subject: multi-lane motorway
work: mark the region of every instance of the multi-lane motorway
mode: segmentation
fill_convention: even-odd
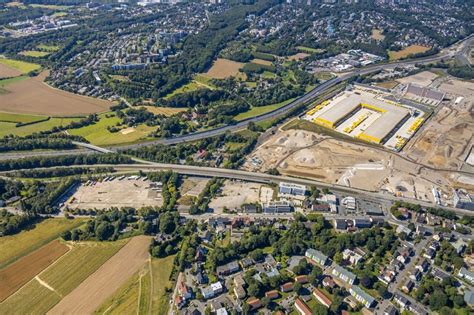
[[[108,165],[104,164],[94,165],[90,165],[64,166],[68,168],[75,167],[87,167],[91,168],[108,167],[112,167],[118,171],[138,171],[140,170],[145,172],[171,170],[180,174],[207,177],[216,177],[234,179],[253,182],[264,183],[274,183],[287,182],[311,186],[313,185],[320,188],[327,188],[334,192],[342,194],[351,195],[357,198],[375,200],[389,204],[395,201],[402,201],[416,203],[426,207],[433,207],[431,203],[404,197],[396,197],[389,193],[369,191],[357,188],[327,183],[312,179],[284,176],[230,169],[206,167],[176,164],[154,163],[150,162],[147,164],[128,164]],[[436,206],[456,213],[459,215],[474,215],[472,211],[449,207]]]

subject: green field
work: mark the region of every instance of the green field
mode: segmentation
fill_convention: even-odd
[[[168,297],[166,290],[166,288],[172,288],[172,281],[169,280],[173,268],[173,264],[175,256],[170,256],[165,258],[152,260],[152,278],[151,291],[152,301],[151,314],[166,314],[169,308]]]
[[[40,284],[36,279],[27,284],[10,297],[0,304],[0,308],[3,314],[44,314],[62,299],[61,297]]]
[[[21,232],[15,235],[0,237],[0,268],[4,267],[10,263],[28,254],[49,242],[55,239],[63,232],[79,226],[84,221],[80,219],[69,220],[67,219],[47,219],[38,224],[31,230]]]
[[[324,52],[326,50],[321,49],[317,49],[309,47],[303,46],[298,46],[296,47],[299,51],[308,53],[313,54],[320,54]]]
[[[25,74],[35,70],[37,70],[41,68],[41,66],[37,64],[22,61],[5,58],[0,58],[0,64],[2,64],[8,66],[17,70]]]
[[[150,275],[148,265],[145,270],[140,272],[133,276],[105,302],[93,313],[98,314],[118,314],[116,315],[125,314],[147,314],[150,300]]]
[[[62,126],[66,126],[72,122],[80,120],[80,118],[52,118],[46,121],[20,127],[16,127],[16,123],[0,122],[0,138],[12,134],[18,136],[25,136],[30,135],[36,132],[46,131],[50,130],[55,127]]]
[[[191,81],[191,82],[175,90],[164,97],[164,99],[168,99],[178,94],[190,92],[198,90],[203,88],[203,85],[198,83],[194,81]]]
[[[10,113],[0,112],[0,122],[21,123],[29,123],[42,120],[47,118],[47,116],[29,115],[18,114]]]
[[[51,267],[41,274],[41,279],[45,281],[58,292],[64,296],[71,292],[75,288],[102,265],[120,249],[125,245],[128,240],[122,240],[115,242],[86,242],[75,245],[73,249],[59,260]]]
[[[41,44],[36,46],[38,50],[49,52],[54,52],[58,51],[61,47],[56,45],[51,45]]]
[[[38,51],[30,50],[28,51],[23,51],[18,54],[20,54],[25,56],[36,57],[44,57],[50,54],[49,52],[43,51]]]
[[[153,314],[166,314],[169,306],[166,288],[171,288],[173,283],[169,280],[173,267],[174,255],[169,257],[160,259],[152,259],[150,264],[147,264],[143,269],[133,276],[105,302],[95,311],[95,314]]]
[[[240,121],[249,118],[257,116],[279,108],[289,103],[294,100],[294,98],[280,103],[263,106],[256,107],[252,107],[251,109],[246,112],[241,113],[234,117],[235,120]]]
[[[113,127],[122,121],[115,114],[108,112],[110,113],[104,113],[99,115],[100,120],[95,124],[77,129],[68,130],[71,135],[75,135],[82,136],[90,142],[96,145],[112,145],[136,142],[142,139],[146,139],[149,133],[156,129],[156,127],[149,127],[145,125],[139,125],[135,130],[130,133],[123,133],[120,131],[113,133],[107,130],[107,127]]]

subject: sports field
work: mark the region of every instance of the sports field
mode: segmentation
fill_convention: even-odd
[[[23,61],[5,58],[0,58],[0,64],[14,69],[19,71],[23,74],[29,73],[29,72],[40,69],[41,67],[40,65]]]
[[[51,218],[36,224],[35,228],[9,236],[4,236],[0,238],[0,269],[20,258],[28,254],[55,239],[63,232],[76,227],[82,224],[85,220],[79,219],[70,220],[61,218]]]
[[[17,261],[3,269],[0,270],[0,302],[4,300],[9,296],[20,288],[57,259],[67,252],[70,249],[65,245],[57,240],[55,240],[43,246],[32,253],[21,258]]]
[[[238,77],[240,74],[239,70],[244,66],[244,63],[237,62],[226,59],[218,58],[211,67],[205,75],[211,78],[222,79],[234,76],[234,77]]]
[[[144,266],[149,258],[149,253],[150,237],[144,236],[138,236],[133,238],[112,257],[104,263],[92,274],[83,281],[68,294],[53,308],[47,314],[90,314],[107,300],[112,295],[126,283],[128,279]],[[43,279],[63,295],[67,292],[60,288],[65,285],[59,282],[64,282],[69,277],[64,274],[60,277],[57,273],[54,280],[48,279],[47,271]],[[84,263],[89,264],[90,258],[80,265],[73,266],[69,264],[65,265],[68,269],[73,269],[77,274],[77,271],[84,268]],[[70,277],[74,277],[74,273],[70,273]],[[77,261],[82,257],[76,257]]]
[[[399,51],[390,51],[388,52],[389,56],[389,60],[398,60],[409,56],[409,55],[421,53],[425,52],[431,49],[429,48],[431,47],[427,47],[419,45],[411,45]]]
[[[54,116],[71,116],[84,115],[92,113],[106,112],[113,103],[109,101],[78,95],[57,89],[51,87],[43,82],[48,73],[44,70],[40,75],[9,84],[3,88],[8,93],[0,93],[0,111],[30,114],[38,114]]]
[[[73,129],[68,131],[71,135],[76,135],[84,137],[90,142],[96,145],[112,145],[135,142],[141,139],[146,139],[149,133],[156,129],[156,127],[150,127],[143,124],[133,128],[127,128],[121,131],[111,132],[106,128],[115,126],[122,120],[113,113],[109,112],[108,113],[99,114],[100,121],[94,124],[77,129]]]

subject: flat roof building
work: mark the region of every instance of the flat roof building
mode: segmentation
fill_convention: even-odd
[[[365,92],[361,93],[352,91],[345,93],[343,97],[334,100],[336,104],[316,118],[314,122],[320,125],[331,128],[335,128],[358,111],[364,108],[377,112],[381,115],[364,130],[356,137],[363,140],[374,143],[383,143],[396,127],[400,126],[410,115],[410,110],[404,107],[396,105],[390,103],[376,98],[372,95]]]
[[[280,182],[279,187],[279,192],[284,194],[288,194],[304,196],[306,194],[307,188],[305,185],[301,185],[292,183]]]

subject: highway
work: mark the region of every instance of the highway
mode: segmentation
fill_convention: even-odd
[[[74,165],[55,168],[88,167],[88,168],[111,167],[118,171],[129,171],[136,172],[141,170],[145,172],[170,170],[179,174],[206,177],[216,177],[225,178],[262,183],[275,183],[286,182],[318,187],[319,188],[327,188],[332,191],[353,196],[357,198],[369,198],[383,202],[391,203],[395,201],[401,201],[415,203],[425,207],[434,207],[432,203],[405,197],[396,197],[389,193],[370,191],[357,188],[344,186],[336,184],[331,184],[312,179],[275,175],[231,169],[206,167],[175,164],[155,163],[150,162],[147,164],[118,164]],[[459,215],[474,215],[474,211],[465,210],[451,207],[437,206],[437,207],[454,212]],[[5,171],[0,174],[10,173],[15,171]],[[49,168],[36,168],[36,170],[47,169]]]
[[[224,134],[227,132],[235,132],[246,128],[250,122],[259,122],[280,117],[303,104],[310,102],[319,97],[338,84],[359,75],[365,75],[385,69],[393,68],[399,66],[414,64],[427,64],[446,59],[465,55],[469,47],[474,41],[474,35],[470,35],[464,39],[443,50],[439,54],[422,58],[374,65],[343,74],[340,76],[327,81],[318,86],[299,98],[275,110],[243,120],[235,124],[220,127],[209,130],[200,131],[190,134],[162,139],[153,140],[135,144],[115,146],[106,148],[102,148],[85,143],[75,142],[76,146],[84,148],[72,151],[68,150],[52,151],[30,152],[13,152],[4,154],[0,154],[0,160],[37,156],[48,156],[74,154],[87,154],[91,150],[97,152],[115,152],[130,149],[161,144],[166,145],[171,145],[195,141]]]

